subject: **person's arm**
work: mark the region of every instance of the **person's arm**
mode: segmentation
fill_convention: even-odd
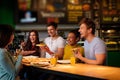
[[[41,58],[45,58],[46,53],[44,53],[46,52],[41,50],[40,58],[41,56]]]
[[[21,66],[23,56],[20,54],[19,53],[17,60],[15,64],[16,71],[17,75],[19,71]]]
[[[40,46],[41,50],[41,52],[46,52],[50,54],[50,55],[55,53],[51,52],[48,46]]]
[[[58,48],[56,55],[58,58],[58,59],[62,59],[63,57],[64,52],[64,48]]]
[[[1,64],[0,69],[1,73],[2,71],[1,76],[2,74],[6,76],[2,78],[5,80],[14,80],[16,75],[15,64],[14,66],[14,61],[12,61],[12,56],[8,56],[7,54],[9,53],[6,54],[6,51],[0,51],[0,66]]]
[[[63,57],[64,49],[65,48],[58,48],[56,53],[52,52],[47,46],[43,47],[40,47],[42,51],[42,52],[46,52],[50,54],[51,55],[56,54],[54,55],[60,59]]]
[[[55,53],[51,51],[50,50],[47,46],[43,47],[40,47],[42,51],[42,52],[46,52],[50,54],[51,55],[56,54],[54,55],[60,59],[63,57],[64,49],[65,48],[58,48],[56,53]]]
[[[58,56],[58,59],[62,59],[64,54],[65,41],[63,38],[61,38],[57,41],[58,47],[56,54],[57,58]]]
[[[79,54],[76,54],[76,58],[78,56],[79,59],[86,63],[91,64],[104,64],[106,57],[106,46],[104,42],[102,40],[98,39],[97,40],[94,44],[94,48],[91,49],[94,51],[94,55],[92,56],[96,59],[94,60],[95,59],[90,59],[83,57]],[[86,54],[87,54],[87,53],[86,52]]]
[[[37,51],[33,50],[31,51],[22,51],[21,54],[25,56],[31,54],[32,54]]]
[[[75,54],[75,57],[79,58],[80,60],[88,64],[103,64],[104,60],[105,60],[106,56],[104,53],[100,54],[95,54],[96,60],[91,60],[84,57],[78,52],[79,53]]]

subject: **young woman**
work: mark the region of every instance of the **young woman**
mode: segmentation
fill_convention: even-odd
[[[43,54],[42,56],[41,51],[39,47],[37,46],[36,45],[36,44],[40,44],[39,40],[39,36],[37,31],[35,30],[31,30],[29,33],[28,37],[27,42],[22,42],[21,45],[23,48],[22,52],[24,56],[30,56],[30,55],[34,56],[43,57]],[[35,75],[31,73],[32,69],[31,71],[30,68],[26,66],[23,65],[23,67],[20,72],[19,74],[20,78],[20,79],[24,80],[25,78],[25,76],[24,76],[26,72],[27,74],[28,79],[30,76],[30,79],[32,75]]]
[[[77,28],[76,30],[75,30],[73,30],[68,33],[67,39],[67,43],[64,49],[64,54],[63,59],[69,59],[73,56],[74,56],[73,52],[72,51],[73,49],[77,49],[83,56],[84,50],[82,46],[78,44],[78,42],[80,39],[80,35]]]
[[[37,31],[35,30],[31,30],[29,33],[27,41],[25,44],[24,48],[23,46],[23,51],[22,51],[26,57],[27,56],[30,55],[37,56],[41,57],[40,50],[41,49],[37,46],[35,45],[40,43],[39,40],[39,36]]]
[[[17,76],[18,72],[20,68],[22,57],[22,56],[20,53],[18,56],[17,61],[14,59],[10,52],[8,52],[7,48],[9,44],[11,44],[14,38],[14,28],[13,30],[12,26],[8,25],[0,25],[0,80],[15,80]]]

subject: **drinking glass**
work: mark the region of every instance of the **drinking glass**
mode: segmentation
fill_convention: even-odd
[[[21,53],[22,49],[16,49],[16,56],[17,56]]]
[[[70,62],[73,66],[76,62],[75,57],[73,55],[70,59]]]
[[[50,64],[53,66],[56,66],[57,62],[57,58],[56,58],[55,54],[53,54],[50,60]]]

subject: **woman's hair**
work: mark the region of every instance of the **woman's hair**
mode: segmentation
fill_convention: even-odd
[[[56,22],[51,22],[47,24],[47,27],[52,26],[56,29],[57,29],[58,25]]]
[[[36,39],[35,43],[37,44],[41,43],[39,42],[39,38],[38,31],[34,30],[31,30],[29,33],[27,41],[25,46],[25,50],[30,50],[32,47],[32,43],[30,39],[30,33],[33,32],[35,33]]]
[[[5,24],[0,24],[0,48],[4,48],[6,45],[7,47],[7,45],[10,41],[11,35],[14,34],[15,31],[13,27],[9,25]]]
[[[79,23],[79,25],[84,24],[87,26],[87,30],[88,29],[92,28],[92,34],[95,34],[95,24],[91,19],[87,18],[83,18]]]

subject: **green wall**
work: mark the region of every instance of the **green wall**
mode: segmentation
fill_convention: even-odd
[[[107,65],[109,66],[120,67],[120,51],[108,51],[107,58]]]
[[[9,24],[13,26],[14,28],[15,26],[14,19],[15,5],[15,3],[16,5],[15,0],[0,0],[0,24]]]

